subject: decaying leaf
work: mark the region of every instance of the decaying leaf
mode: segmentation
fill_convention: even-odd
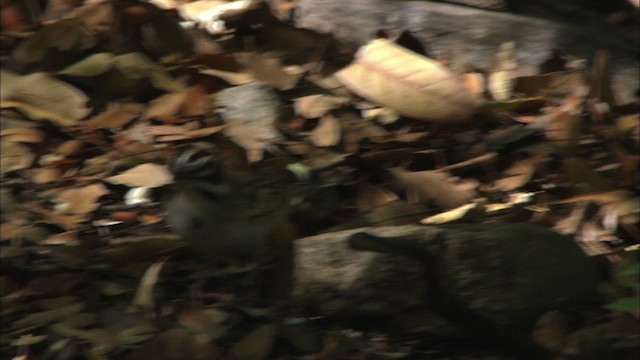
[[[443,209],[452,209],[470,202],[476,195],[475,188],[477,185],[472,182],[458,182],[447,173],[435,170],[433,171],[426,171],[410,172],[400,168],[394,168],[390,171],[406,189],[408,193],[408,198],[414,198],[418,197],[422,200],[431,200]]]
[[[0,130],[0,136],[2,139],[2,141],[16,142],[33,143],[37,143],[41,142],[44,138],[44,134],[37,129],[24,127],[26,128],[15,128]]]
[[[293,88],[300,79],[302,74],[291,74],[285,71],[283,66],[277,58],[273,58],[253,52],[243,52],[235,54],[238,61],[256,80],[268,83],[281,90],[288,90]]]
[[[157,283],[163,267],[166,262],[163,260],[152,264],[147,270],[141,280],[134,299],[133,304],[141,307],[146,310],[152,310],[154,307],[154,298],[153,293],[155,284]]]
[[[94,128],[117,129],[121,128],[140,115],[143,111],[143,107],[141,104],[131,103],[116,103],[111,105],[109,109],[100,113],[84,122],[84,126],[87,128]]]
[[[342,81],[347,87],[358,94],[379,104],[393,109],[406,116],[425,121],[461,121],[469,118],[477,109],[478,103],[474,96],[469,92],[458,82],[456,77],[436,62],[405,49],[398,45],[384,39],[378,39],[369,43],[358,51],[355,63],[336,73],[336,77]]]
[[[0,173],[6,173],[6,172],[24,169],[28,167],[33,163],[35,156],[27,146],[16,142],[2,141],[0,143]]]
[[[72,125],[89,114],[90,110],[85,106],[89,98],[76,88],[45,73],[38,73],[22,76],[14,74],[2,69],[2,78],[0,94],[0,104],[1,108],[14,107],[23,111],[37,119],[48,119],[58,122],[62,125]]]
[[[315,129],[311,133],[309,138],[311,142],[315,145],[319,147],[328,147],[337,145],[339,143],[341,136],[341,127],[339,121],[333,116],[329,114],[323,116]]]
[[[369,211],[399,199],[397,195],[391,191],[382,187],[378,186],[364,184],[359,187],[357,197],[356,203],[359,209],[363,211]]]
[[[55,198],[56,202],[60,203],[59,208],[61,212],[69,214],[75,214],[82,215],[87,214],[97,209],[100,204],[97,201],[100,197],[109,193],[103,184],[94,184],[81,187],[67,189],[59,192]]]
[[[294,107],[296,114],[309,119],[317,118],[321,117],[331,110],[335,109],[347,103],[350,99],[343,97],[339,97],[328,95],[309,95],[311,96],[306,96],[296,99],[294,103]]]
[[[171,183],[172,177],[165,166],[163,165],[148,163],[144,163],[128,170],[123,173],[104,179],[113,184],[122,184],[131,187],[159,187]]]

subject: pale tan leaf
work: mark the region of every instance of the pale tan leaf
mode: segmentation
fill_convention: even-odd
[[[339,97],[328,95],[312,95],[295,99],[294,106],[295,113],[305,118],[311,119],[314,118],[318,118],[324,115],[331,110],[335,109],[349,102],[349,99],[345,97]]]
[[[341,136],[341,127],[339,121],[333,116],[329,114],[322,117],[318,125],[311,133],[309,138],[311,142],[315,145],[319,147],[328,147],[337,145],[339,143]]]
[[[142,113],[143,109],[143,105],[135,103],[118,103],[111,106],[108,110],[104,111],[88,120],[84,123],[84,127],[91,128],[120,129]]]
[[[171,183],[172,179],[172,176],[164,165],[150,163],[146,163],[137,166],[117,175],[112,176],[106,179],[105,180],[113,184],[120,184],[132,187],[159,187]]]
[[[536,170],[537,166],[547,155],[537,155],[523,160],[517,161],[509,168],[505,172],[505,177],[496,181],[496,187],[504,191],[512,191],[524,185],[530,181]]]
[[[364,184],[359,186],[356,201],[356,206],[363,211],[369,211],[382,206],[388,203],[399,199],[395,193],[385,188],[378,186]]]
[[[485,207],[483,204],[475,203],[469,203],[450,210],[422,219],[420,223],[427,225],[437,225],[456,222],[462,222],[467,223],[476,222],[480,222],[484,216],[485,212]]]
[[[5,141],[0,141],[0,173],[24,169],[28,167],[33,163],[35,156],[28,147],[20,143]]]
[[[2,141],[20,142],[29,143],[37,143],[41,142],[44,138],[44,134],[37,129],[31,128],[11,128],[9,129],[0,130],[0,137],[2,137]]]
[[[77,120],[51,112],[46,109],[22,102],[18,101],[8,100],[0,101],[0,108],[4,109],[9,108],[15,109],[26,116],[28,118],[32,120],[51,120],[56,123],[66,126],[75,125],[77,122]]]
[[[203,128],[194,128],[195,122],[191,122],[181,126],[173,125],[159,125],[149,126],[148,133],[153,136],[157,136],[157,142],[165,142],[182,140],[203,137],[209,136],[219,132],[225,129],[227,125],[223,125]]]
[[[72,86],[45,73],[36,73],[23,76],[13,74],[3,69],[1,71],[2,81],[0,85],[0,98],[3,107],[14,106],[26,111],[40,119],[39,114],[52,114],[51,120],[59,122],[63,125],[71,125],[88,115],[90,111],[86,106],[88,98],[83,92]]]
[[[93,184],[82,187],[67,189],[60,192],[55,199],[60,205],[62,211],[67,214],[75,214],[82,215],[87,214],[97,209],[100,204],[97,201],[100,197],[109,193],[105,186],[101,184]]]
[[[154,119],[155,118],[161,120],[178,114],[179,109],[181,108],[186,99],[187,93],[185,92],[179,92],[175,93],[171,93],[163,95],[152,101],[150,105],[142,116],[142,120]]]
[[[72,139],[63,143],[57,147],[54,151],[54,153],[66,157],[71,156],[76,154],[82,150],[84,146],[84,144],[81,140],[77,139]]]
[[[300,78],[302,74],[290,74],[283,70],[283,66],[278,58],[270,58],[262,54],[251,52],[240,52],[235,54],[238,63],[244,66],[246,70],[256,79],[267,83],[281,90],[288,90],[294,87]]]
[[[468,203],[476,197],[475,187],[478,185],[470,181],[458,181],[452,177],[447,173],[435,170],[433,171],[426,171],[410,172],[400,168],[392,168],[391,172],[401,184],[405,187],[409,194],[414,193],[418,195],[421,200],[431,200],[437,205],[444,209],[452,209]]]
[[[40,242],[41,245],[81,245],[80,241],[78,237],[79,231],[68,231],[56,234],[55,234]]]
[[[198,73],[215,76],[222,79],[233,85],[239,85],[246,84],[257,80],[252,75],[247,72],[237,72],[227,71],[209,68],[201,68]]]
[[[479,105],[475,97],[460,84],[455,76],[438,63],[404,48],[385,39],[376,39],[360,49],[353,64],[336,73],[336,77],[344,83],[349,89],[366,98],[379,104],[393,109],[406,116],[425,121],[460,121],[466,119],[475,112]]]
[[[42,167],[29,171],[31,180],[37,184],[43,184],[57,181],[63,178],[63,175],[61,170],[57,168],[53,167]]]
[[[154,307],[154,297],[153,293],[154,287],[158,280],[163,267],[166,261],[162,260],[151,265],[145,272],[141,280],[134,299],[133,304],[141,307],[147,310],[152,310]]]
[[[203,85],[196,85],[187,90],[187,97],[181,107],[180,113],[185,116],[203,116],[211,112],[211,99],[209,94],[206,90]]]

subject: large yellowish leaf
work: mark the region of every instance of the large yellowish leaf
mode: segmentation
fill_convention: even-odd
[[[356,55],[356,62],[335,74],[349,89],[372,101],[393,109],[406,116],[425,121],[459,121],[467,119],[477,108],[479,103],[475,97],[458,82],[457,78],[440,64],[410,51],[394,43],[384,39],[376,39],[360,49]]]
[[[88,98],[85,94],[76,88],[45,73],[38,73],[22,76],[1,70],[2,77],[0,97],[3,107],[16,107],[20,110],[26,112],[28,116],[39,119],[47,118],[63,125],[72,125],[78,120],[85,117],[91,111],[86,106]]]
[[[137,166],[117,175],[108,178],[105,180],[113,184],[121,184],[133,187],[138,187],[142,186],[147,187],[157,187],[165,185],[172,181],[172,177],[165,166],[163,165],[149,163],[145,163]]]

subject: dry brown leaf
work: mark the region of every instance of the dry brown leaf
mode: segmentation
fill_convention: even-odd
[[[35,156],[28,147],[20,143],[5,141],[0,141],[0,174],[2,174],[11,171],[19,170],[27,168],[32,164],[35,159]]]
[[[371,211],[376,208],[380,207],[390,202],[398,200],[399,198],[395,193],[383,187],[367,184],[359,185],[356,201],[356,205],[360,211]]]
[[[141,280],[134,299],[133,301],[133,305],[139,306],[146,310],[152,310],[154,307],[154,287],[158,280],[163,267],[166,261],[162,260],[151,265],[145,272]]]
[[[323,116],[315,129],[311,133],[309,138],[311,142],[315,145],[319,147],[329,147],[337,145],[340,141],[341,135],[341,127],[339,121],[333,116],[329,114]]]
[[[393,109],[404,115],[417,119],[429,121],[461,121],[466,119],[475,112],[479,105],[475,97],[460,84],[455,75],[436,62],[412,52],[384,39],[376,39],[360,49],[356,56],[357,60],[351,65],[336,73],[336,77],[342,81],[348,88],[360,95],[377,103]]]
[[[362,113],[363,118],[370,120],[374,120],[381,124],[390,124],[395,122],[400,119],[400,115],[395,110],[388,108],[383,107],[377,108],[363,110]]]
[[[81,140],[77,139],[71,139],[58,146],[54,151],[55,154],[61,155],[66,157],[74,155],[80,152],[84,148],[84,144]]]
[[[185,116],[203,116],[211,112],[211,99],[210,95],[206,90],[204,86],[200,85],[196,85],[187,90],[187,96],[180,110],[180,113]]]
[[[176,92],[163,95],[152,101],[150,105],[144,113],[141,119],[144,120],[153,119],[164,120],[177,115],[180,109],[186,100],[187,94],[186,92]]]
[[[548,139],[556,142],[560,145],[572,148],[576,146],[579,139],[580,133],[579,134],[581,122],[580,116],[576,114],[572,114],[565,112],[558,112],[549,115],[550,121],[546,127],[545,135]]]
[[[107,110],[93,117],[85,122],[84,123],[85,128],[95,128],[116,129],[120,129],[142,113],[143,109],[143,105],[134,103],[120,103],[113,105]]]
[[[432,200],[437,205],[444,209],[452,209],[468,203],[476,197],[475,187],[478,185],[470,181],[458,181],[452,177],[448,173],[437,171],[426,171],[410,172],[400,168],[394,168],[390,170],[396,179],[407,189],[409,199],[412,193],[416,195],[423,200]]]
[[[257,81],[252,75],[247,72],[236,72],[220,70],[216,69],[204,68],[200,68],[199,73],[216,77],[221,79],[232,85],[241,85]]]
[[[33,182],[37,184],[43,184],[58,181],[62,179],[63,177],[62,171],[60,169],[53,167],[43,167],[41,168],[33,169],[30,173],[30,177]]]
[[[59,204],[60,211],[69,214],[85,215],[93,211],[98,208],[100,204],[97,201],[100,197],[109,193],[108,189],[103,184],[94,184],[81,187],[67,189],[59,192],[55,199]]]
[[[191,126],[182,126],[160,125],[149,127],[149,135],[157,136],[156,141],[161,142],[180,141],[178,140],[192,139],[209,136],[219,132],[225,129],[226,125],[215,126],[198,129],[191,129]],[[190,125],[191,123],[185,124]]]
[[[55,234],[40,242],[41,245],[81,245],[80,241],[78,237],[79,231],[68,231],[56,234]]]
[[[294,106],[295,113],[307,119],[318,118],[324,115],[331,110],[335,109],[349,102],[349,99],[345,97],[339,97],[328,95],[312,95],[295,99]]]
[[[7,241],[13,239],[15,235],[19,233],[19,232],[23,226],[23,224],[16,222],[2,222],[4,223],[0,223],[0,242],[5,241]]]
[[[524,185],[530,181],[536,170],[538,164],[546,157],[545,153],[540,155],[536,155],[523,160],[517,161],[503,173],[507,176],[496,181],[496,186],[503,191],[512,191]]]
[[[109,177],[105,179],[108,183],[125,185],[131,187],[152,187],[150,188],[159,187],[171,183],[173,178],[166,167],[163,165],[149,163],[145,163],[130,169],[120,174]]]
[[[1,69],[2,77],[0,97],[2,107],[15,107],[36,119],[48,118],[63,125],[72,125],[89,114],[90,110],[85,106],[89,99],[85,94],[76,88],[46,73],[36,73],[23,76],[13,74],[3,69]]]
[[[275,58],[270,58],[265,55],[252,52],[241,52],[235,54],[239,64],[243,65],[246,71],[248,71],[256,80],[268,83],[281,90],[287,90],[292,89],[296,84],[303,74],[291,74],[285,71],[279,59]]]
[[[41,142],[44,138],[44,134],[37,129],[31,128],[11,128],[9,129],[0,130],[0,137],[2,137],[2,141],[18,142],[31,143],[37,143]]]

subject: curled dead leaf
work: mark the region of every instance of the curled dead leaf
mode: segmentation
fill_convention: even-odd
[[[384,39],[376,39],[360,49],[356,55],[356,61],[351,65],[336,73],[336,77],[344,83],[351,90],[362,96],[380,104],[393,109],[406,116],[425,121],[461,121],[466,119],[475,112],[479,105],[475,97],[460,84],[455,75],[438,63],[408,50],[394,43]]]

